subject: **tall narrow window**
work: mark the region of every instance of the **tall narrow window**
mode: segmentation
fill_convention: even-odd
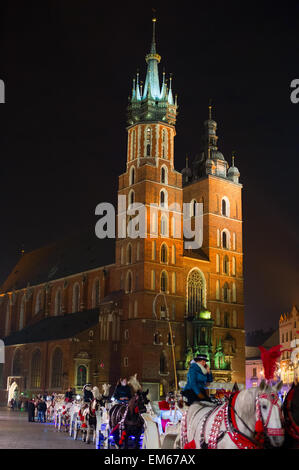
[[[237,301],[236,284],[234,282],[232,285],[232,301],[235,302]]]
[[[221,230],[217,229],[217,246],[220,247],[220,231]]]
[[[216,300],[220,300],[220,281],[218,280],[216,280]]]
[[[96,308],[99,307],[100,303],[100,280],[98,279],[96,279],[93,284],[92,301],[92,308]]]
[[[163,184],[167,184],[167,175],[166,168],[163,166],[161,169],[161,183]]]
[[[129,206],[134,204],[135,200],[135,194],[133,190],[131,190],[129,194]]]
[[[166,357],[164,352],[162,352],[160,356],[160,373],[162,374],[166,374],[167,372],[167,364]]]
[[[62,353],[61,349],[57,347],[54,352],[52,358],[52,367],[51,382],[51,386],[57,388],[55,387],[60,388],[62,385]]]
[[[135,299],[134,304],[134,317],[137,318],[138,314],[138,301],[139,300]]]
[[[227,214],[227,209],[226,200],[224,199],[222,199],[222,215],[226,216]]]
[[[223,273],[227,275],[229,275],[229,260],[227,256],[224,256],[223,261]]]
[[[164,271],[162,271],[161,276],[161,291],[163,292],[167,292],[167,273]]]
[[[227,284],[225,284],[223,288],[223,300],[224,302],[228,302],[229,300],[229,289]]]
[[[233,250],[236,250],[236,234],[234,231],[233,236]]]
[[[172,274],[172,293],[175,294],[176,292],[176,274],[174,271]]]
[[[165,243],[164,242],[161,246],[161,261],[162,263],[166,263],[168,262],[168,258],[167,247]]]
[[[165,195],[164,191],[161,191],[160,196],[160,203],[161,207],[164,207],[165,205]]]
[[[148,156],[148,158],[151,154],[151,129],[149,126],[146,130],[146,156]]]
[[[40,290],[37,295],[35,305],[35,314],[37,314],[41,312],[42,308],[42,291]]]
[[[136,260],[139,261],[140,259],[140,242],[137,242],[136,251]]]
[[[219,254],[216,254],[216,272],[219,273],[220,271],[220,258]]]
[[[130,172],[130,182],[129,180],[130,185],[136,184],[135,183],[135,168],[133,167],[131,167]]]
[[[23,372],[23,364],[21,350],[19,349],[17,349],[14,355],[13,360],[12,374],[15,376],[21,376]]]
[[[61,315],[62,311],[62,302],[61,289],[59,288],[56,292],[55,296],[55,300],[54,315],[57,316]]]
[[[232,259],[232,275],[235,276],[236,274],[236,259],[234,256]]]
[[[130,243],[127,246],[127,261],[126,259],[127,264],[131,264],[132,262],[132,247]]]
[[[131,293],[132,291],[132,274],[130,271],[127,273],[126,286],[127,293]]]
[[[223,248],[227,248],[228,247],[227,244],[227,234],[228,233],[224,232],[222,234],[222,244]]]
[[[233,310],[233,325],[231,325],[235,328],[237,328],[237,314],[236,310]]]
[[[131,159],[135,159],[136,157],[136,134],[135,130],[133,130],[131,136],[132,141],[131,141],[132,143],[131,150],[132,148],[131,153]]]
[[[21,302],[20,308],[19,325],[19,330],[23,329],[24,325],[25,306],[25,295],[23,295]]]
[[[162,132],[162,158],[165,159],[167,158],[167,133],[166,129],[163,129]]]
[[[79,312],[80,308],[80,287],[78,283],[76,283],[73,287],[73,291],[72,308],[72,313]]]
[[[120,263],[123,264],[124,264],[124,250],[123,246],[121,246],[120,255]]]
[[[31,387],[35,389],[41,387],[41,354],[40,350],[36,350],[33,354],[32,356],[31,363]]]

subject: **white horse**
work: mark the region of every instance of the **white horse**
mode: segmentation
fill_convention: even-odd
[[[78,418],[78,414],[82,406],[83,402],[81,398],[78,400],[76,399],[72,404],[72,405],[69,411],[69,417],[70,415],[69,422],[69,435],[72,436],[74,432],[75,435],[75,429],[78,429],[79,424],[80,420]]]
[[[284,441],[284,431],[281,420],[281,406],[277,393],[283,383],[272,388],[263,381],[258,388],[252,388],[232,394],[230,401],[218,406],[213,406],[207,402],[205,407],[204,402],[194,402],[183,417],[181,425],[181,448],[186,448],[185,444],[198,448],[236,449],[241,448],[261,448],[268,444],[273,447],[281,447]]]

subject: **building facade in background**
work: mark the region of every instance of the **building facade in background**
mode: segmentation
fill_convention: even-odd
[[[80,390],[87,381],[99,385],[105,382],[114,384],[120,376],[129,376],[137,372],[142,385],[150,388],[152,397],[156,399],[174,387],[174,367],[168,318],[171,322],[175,355],[175,366],[179,379],[185,379],[190,359],[197,353],[208,354],[215,380],[245,384],[245,343],[243,289],[242,202],[242,186],[239,182],[240,175],[233,158],[231,167],[218,148],[217,124],[212,117],[212,106],[205,123],[201,153],[179,173],[175,168],[174,153],[175,124],[178,110],[177,99],[173,94],[171,76],[168,83],[164,72],[161,84],[158,69],[161,58],[156,49],[155,22],[153,18],[153,36],[150,52],[146,55],[147,73],[143,88],[137,73],[128,107],[128,137],[126,167],[118,182],[118,195],[126,197],[126,207],[118,207],[118,227],[115,243],[115,259],[109,257],[111,240],[99,240],[91,232],[24,255],[1,288],[0,307],[1,338],[5,338],[6,360],[2,372],[2,396],[6,397],[12,387],[32,392],[64,390],[69,385]],[[191,203],[188,210],[194,228],[196,202],[203,206],[203,240],[201,248],[193,249],[184,245],[183,224],[184,203]],[[133,204],[142,204],[146,209],[147,230],[144,238],[131,238],[125,230],[129,223],[134,224]]]

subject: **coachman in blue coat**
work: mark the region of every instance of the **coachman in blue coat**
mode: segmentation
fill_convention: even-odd
[[[213,382],[213,376],[210,369],[207,365],[207,359],[208,359],[206,355],[199,355],[192,360],[187,376],[187,383],[183,390],[182,395],[186,397],[188,401],[188,405],[191,405],[194,401],[198,401],[202,400],[207,401],[211,401],[205,390],[207,382]]]

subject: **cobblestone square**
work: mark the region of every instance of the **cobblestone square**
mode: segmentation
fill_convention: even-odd
[[[76,441],[65,432],[58,432],[52,423],[48,423],[28,422],[28,415],[26,412],[12,411],[5,408],[0,408],[0,449],[86,449],[95,449],[95,445],[91,443],[87,444],[81,441],[80,438]]]

